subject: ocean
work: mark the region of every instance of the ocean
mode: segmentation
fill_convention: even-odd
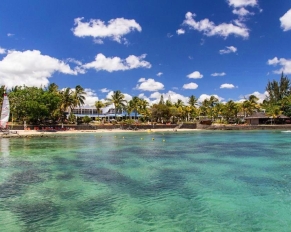
[[[291,231],[291,133],[283,133],[279,131],[196,131],[194,132],[179,132],[149,133],[145,132],[127,133],[88,133],[52,136],[44,138],[26,138],[0,139],[0,230],[5,232],[16,231],[123,231],[243,231]]]

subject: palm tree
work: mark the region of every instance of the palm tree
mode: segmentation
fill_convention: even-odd
[[[198,99],[193,95],[192,94],[189,98],[188,103],[191,107],[196,107],[198,104]]]
[[[135,114],[135,119],[136,119],[138,111],[140,99],[136,96],[134,96],[131,101],[131,104],[133,108],[133,110]]]
[[[65,112],[69,107],[71,110],[74,105],[74,100],[72,94],[73,93],[71,89],[72,88],[65,88],[64,90],[60,92],[61,96],[61,107],[60,105],[61,111]]]
[[[126,101],[125,98],[124,94],[123,94],[118,90],[119,91],[114,91],[112,95],[111,94],[111,98],[107,98],[106,100],[106,104],[107,106],[113,104],[115,108],[115,120],[116,118],[116,114],[118,109],[120,109],[125,106]]]
[[[138,112],[139,114],[143,115],[143,117],[149,116],[149,111],[147,107],[149,106],[149,104],[147,100],[143,99],[139,99]]]
[[[281,113],[282,115],[282,111],[281,111],[279,106],[278,105],[270,104],[266,107],[266,115],[271,117],[272,119],[276,119]]]
[[[102,101],[98,100],[99,101],[95,101],[95,106],[97,110],[97,113],[99,119],[99,115],[101,108],[105,107],[105,105]]]
[[[130,119],[130,115],[132,112],[133,110],[134,112],[134,104],[132,100],[130,100],[124,107],[124,108],[128,115],[128,119]]]
[[[74,105],[74,107],[79,106],[79,107],[84,104],[85,99],[86,99],[84,95],[86,95],[86,91],[85,93],[84,88],[79,85],[78,84],[75,88],[75,92],[74,90],[72,97],[73,97]]]

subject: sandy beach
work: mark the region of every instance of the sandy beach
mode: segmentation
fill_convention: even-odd
[[[181,132],[194,131],[198,131],[201,129],[170,129],[166,128],[168,129],[157,129],[137,130],[129,130],[113,129],[109,129],[89,130],[76,130],[58,131],[54,132],[48,131],[49,132],[44,131],[28,130],[10,130],[10,133],[6,135],[2,132],[0,132],[0,138],[3,137],[15,137],[22,136],[20,137],[33,136],[40,136],[59,135],[72,134],[93,133],[134,133],[145,132],[149,133],[166,132]]]

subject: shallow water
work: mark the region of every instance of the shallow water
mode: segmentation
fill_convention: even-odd
[[[57,137],[39,138],[0,139],[0,231],[291,231],[291,136],[287,133],[270,131],[234,132],[218,132],[168,133],[149,133],[61,135]]]

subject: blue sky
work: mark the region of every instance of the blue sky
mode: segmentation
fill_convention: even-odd
[[[0,85],[5,85],[9,88],[16,85],[44,86],[54,82],[61,88],[74,87],[79,84],[87,90],[87,102],[90,106],[97,100],[106,98],[114,89],[125,93],[127,100],[136,95],[153,103],[163,94],[166,100],[169,95],[172,101],[180,99],[186,102],[189,95],[194,95],[201,100],[215,94],[222,102],[230,100],[237,101],[253,93],[263,100],[265,93],[265,88],[268,80],[279,79],[282,70],[288,77],[291,73],[291,0],[285,0],[215,0],[183,0],[177,1],[157,0],[85,0],[60,1],[56,0],[0,0]]]

